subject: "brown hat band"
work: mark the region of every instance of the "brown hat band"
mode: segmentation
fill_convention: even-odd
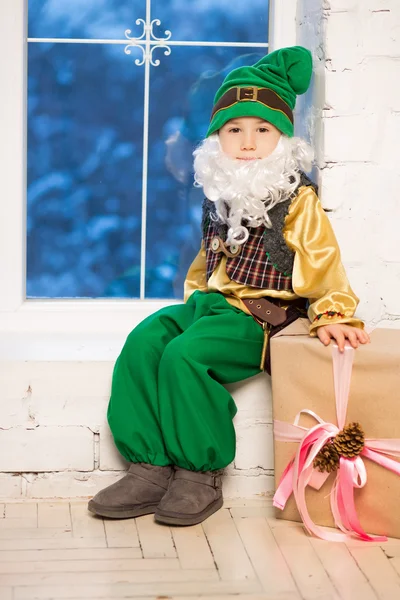
[[[248,87],[235,87],[228,90],[218,101],[213,108],[211,120],[219,110],[227,108],[242,101],[260,102],[269,108],[283,112],[288,118],[292,124],[294,123],[293,113],[289,106],[283,101],[281,97],[272,90],[268,88],[260,88],[252,86]]]

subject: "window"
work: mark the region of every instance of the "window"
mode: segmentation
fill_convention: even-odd
[[[134,322],[165,304],[181,300],[184,275],[198,248],[201,191],[192,188],[191,153],[206,131],[213,95],[227,72],[236,66],[253,63],[268,51],[268,0],[248,1],[243,19],[243,4],[224,0],[206,1],[108,0],[3,0],[0,7],[0,45],[9,62],[4,66],[8,89],[0,100],[0,112],[7,117],[6,132],[0,145],[4,172],[0,270],[3,292],[0,302],[0,329],[64,328],[73,323],[78,328],[93,323],[93,330],[107,325],[111,329],[134,313]],[[293,16],[294,0],[280,0],[272,14],[273,22],[287,23],[289,13],[276,14],[290,3]],[[282,45],[275,34],[274,46]]]

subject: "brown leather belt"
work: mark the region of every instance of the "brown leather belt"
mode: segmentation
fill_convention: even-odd
[[[275,299],[272,301],[265,298],[255,299],[248,299],[242,299],[242,301],[253,316],[259,321],[268,323],[269,325],[278,326],[285,322],[287,318],[287,312],[285,309],[291,306],[301,309],[305,309],[305,299],[301,298],[293,300],[285,300]]]
[[[270,338],[301,316],[303,311],[305,317],[306,299],[300,298],[293,300],[287,300],[271,299],[272,301],[262,298],[259,299],[242,299],[242,301],[248,309],[256,321],[262,326],[264,333],[264,340],[261,357],[260,369],[265,371],[271,375]]]
[[[263,322],[276,326],[282,324],[286,319],[286,313],[285,309],[280,307],[265,299],[261,298],[262,299],[242,299],[243,302],[252,315]]]

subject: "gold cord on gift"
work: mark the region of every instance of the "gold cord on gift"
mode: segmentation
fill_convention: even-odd
[[[340,455],[346,458],[353,458],[359,455],[364,447],[365,436],[364,432],[359,423],[353,422],[343,428],[333,439],[326,443],[314,459],[313,466],[320,471],[329,473],[335,471],[339,466]]]

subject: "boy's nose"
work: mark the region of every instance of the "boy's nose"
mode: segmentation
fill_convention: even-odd
[[[256,148],[256,144],[255,140],[253,136],[247,136],[242,140],[241,149],[242,150],[255,150]]]

